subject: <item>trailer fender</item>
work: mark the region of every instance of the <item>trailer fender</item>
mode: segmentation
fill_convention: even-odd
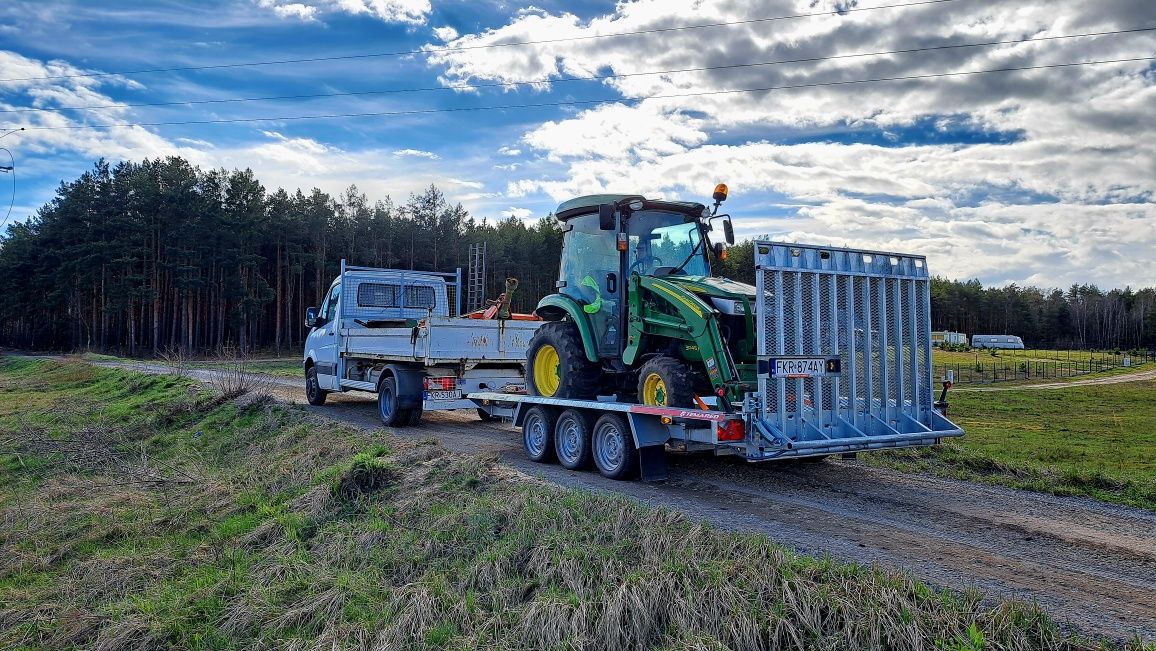
[[[535,309],[534,313],[547,321],[559,321],[568,316],[577,326],[587,359],[592,362],[598,362],[597,346],[593,332],[581,306],[577,301],[567,295],[559,294],[551,294],[542,298]]]
[[[421,408],[423,404],[423,371],[394,364],[385,366],[377,382],[379,386],[381,381],[388,377],[394,377],[397,386],[399,407],[403,409]]]
[[[670,437],[669,431],[656,417],[652,416],[630,413],[626,413],[627,420],[633,435],[636,447],[640,449],[648,446],[665,445]]]

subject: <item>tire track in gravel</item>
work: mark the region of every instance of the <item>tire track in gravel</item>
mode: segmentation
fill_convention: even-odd
[[[1156,370],[1138,372],[1097,378],[1089,378],[1064,382],[1060,382],[1036,384],[1014,385],[1003,387],[955,387],[952,391],[977,392],[990,392],[1024,390],[1060,389],[1073,387],[1114,384],[1156,379]]]
[[[669,456],[670,480],[654,484],[610,481],[593,472],[576,472],[528,461],[522,451],[520,434],[508,424],[481,423],[472,412],[427,412],[421,425],[389,430],[401,438],[435,438],[452,451],[492,456],[516,470],[563,486],[622,494],[651,505],[675,509],[728,530],[761,532],[806,554],[829,554],[841,560],[907,570],[927,582],[957,589],[976,588],[993,597],[1011,597],[1038,602],[1058,621],[1088,634],[1121,640],[1136,634],[1156,640],[1156,513],[1079,498],[1060,497],[869,467],[853,461],[802,462],[753,465],[732,458]],[[360,427],[381,430],[372,396],[365,394],[330,395],[325,407],[306,406],[299,381],[262,376],[275,396],[315,414]],[[154,373],[168,371],[162,365],[114,364]],[[212,372],[197,369],[188,374],[204,381]]]

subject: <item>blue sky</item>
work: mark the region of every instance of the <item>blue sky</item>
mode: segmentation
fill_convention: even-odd
[[[0,140],[16,157],[17,185],[0,175],[0,204],[15,200],[11,220],[25,219],[51,198],[59,182],[80,176],[99,157],[117,160],[180,154],[203,167],[252,168],[269,190],[319,187],[335,195],[353,183],[373,199],[404,200],[433,183],[480,218],[539,218],[568,197],[606,190],[704,201],[716,181],[729,183],[737,234],[926,254],[933,273],[996,284],[1156,286],[1156,31],[1066,37],[1156,27],[1156,5],[1147,0],[1000,2],[950,0],[887,8],[914,0],[842,0],[535,2],[404,0],[260,0],[229,2],[89,2],[8,0],[0,8],[0,130],[27,127]],[[956,73],[1120,59],[1142,60],[974,75]],[[852,84],[845,81],[945,73],[952,77]],[[325,93],[336,96],[241,102],[222,100]],[[318,57],[331,60],[255,66],[237,64]],[[269,119],[352,113],[379,115],[315,119]],[[1017,40],[990,47],[944,46]],[[920,52],[847,56],[921,48]],[[198,68],[140,74],[154,68]]]

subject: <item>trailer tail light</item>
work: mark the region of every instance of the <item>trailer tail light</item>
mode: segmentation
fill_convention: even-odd
[[[737,419],[730,419],[717,424],[717,440],[721,442],[724,441],[742,441],[745,437],[745,430],[744,421]]]
[[[457,377],[446,376],[444,377],[425,377],[423,381],[423,386],[426,391],[432,390],[437,391],[452,391],[457,389]]]

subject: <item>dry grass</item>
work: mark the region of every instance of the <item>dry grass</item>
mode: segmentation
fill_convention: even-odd
[[[162,408],[148,422],[166,422],[144,439],[150,455],[174,466],[199,468],[205,477],[196,491],[155,484],[111,485],[98,468],[63,467],[22,470],[9,457],[0,457],[18,480],[0,486],[0,647],[126,649],[147,648],[264,649],[1079,649],[1087,643],[1068,637],[1029,603],[985,601],[980,594],[937,592],[910,576],[796,555],[762,536],[722,532],[675,513],[646,507],[622,498],[565,490],[518,478],[488,460],[453,454],[430,442],[408,443],[319,421],[300,409],[221,402],[192,413],[170,398],[173,416]],[[57,429],[86,427],[79,415]]]

